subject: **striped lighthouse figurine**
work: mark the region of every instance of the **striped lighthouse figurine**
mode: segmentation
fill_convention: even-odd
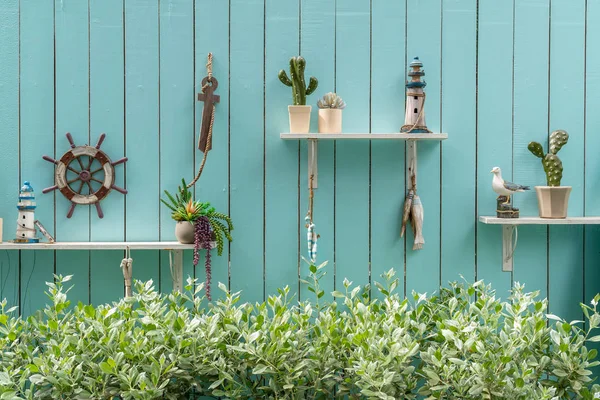
[[[19,197],[19,201],[16,208],[19,210],[17,224],[17,236],[14,242],[19,243],[37,243],[40,241],[36,236],[35,220],[34,211],[36,208],[35,196],[34,191],[29,182],[26,180],[20,190]]]
[[[408,74],[410,80],[406,82],[406,105],[405,124],[401,127],[400,132],[405,133],[432,133],[427,127],[425,120],[425,114],[424,107],[426,95],[423,90],[426,85],[425,81],[420,79],[426,74],[422,68],[423,64],[416,56],[410,64],[410,70]]]

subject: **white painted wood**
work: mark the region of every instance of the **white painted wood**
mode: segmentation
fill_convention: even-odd
[[[479,221],[486,224],[509,225],[591,225],[600,224],[600,217],[595,216],[585,217],[568,217],[564,219],[551,219],[536,217],[522,217],[513,219],[503,218],[499,218],[491,216],[480,216]]]
[[[309,134],[293,133],[280,133],[280,138],[284,140],[303,140],[308,139],[331,140],[423,140],[440,141],[448,138],[448,133],[352,133],[330,134],[308,133]]]
[[[309,139],[308,142],[308,187],[310,190],[311,180],[311,175],[314,175],[312,185],[313,189],[317,189],[318,185],[318,141],[313,139]]]
[[[124,250],[128,248],[131,250],[173,250],[194,249],[194,244],[183,244],[174,241],[172,242],[71,242],[39,243],[10,243],[8,242],[0,243],[0,250]],[[216,242],[211,242],[211,248],[216,248]]]
[[[502,239],[503,243],[502,252],[502,256],[503,260],[502,269],[503,272],[509,272],[513,271],[513,256],[515,245],[513,244],[513,240],[512,236],[513,230],[516,235],[516,228],[512,225],[503,225],[502,230]]]
[[[405,156],[406,164],[406,179],[407,189],[409,190],[413,188],[413,184],[412,175],[414,174],[415,177],[414,180],[415,185],[417,185],[417,144],[415,140],[408,140],[406,147],[406,158]]]
[[[171,274],[172,272],[173,286],[173,290],[177,292],[182,292],[183,286],[183,250],[172,250],[173,256],[173,260]]]

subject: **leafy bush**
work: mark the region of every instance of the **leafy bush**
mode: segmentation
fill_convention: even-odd
[[[367,288],[354,287],[346,280],[341,291],[332,292],[336,301],[326,302],[318,281],[323,272],[324,265],[310,267],[310,290],[316,294],[314,301],[297,302],[286,287],[260,304],[241,303],[240,293],[228,293],[223,284],[224,298],[206,306],[200,286],[190,279],[185,293],[158,294],[150,282],[137,282],[134,296],[109,305],[70,305],[65,284],[71,277],[57,277],[56,283],[48,283],[50,306],[25,320],[12,316],[14,309],[8,309],[3,301],[0,316],[0,399],[185,399],[193,390],[201,395],[237,399],[321,399],[338,398],[411,399],[422,397],[433,399],[592,399],[600,388],[590,382],[597,351],[586,348],[586,342],[600,342],[600,336],[590,336],[600,323],[596,297],[591,306],[582,305],[588,328],[580,321],[567,322],[546,312],[547,300],[537,300],[537,293],[527,293],[517,284],[507,302],[498,300],[489,285],[453,283],[434,297],[416,294],[406,300],[393,291],[399,285],[393,271],[384,274],[384,285],[376,284],[383,299],[370,301]]]

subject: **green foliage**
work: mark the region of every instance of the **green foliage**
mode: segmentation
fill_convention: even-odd
[[[218,285],[225,295],[206,309],[200,286],[189,278],[185,293],[159,294],[152,288],[152,282],[136,282],[134,297],[96,307],[80,303],[71,308],[64,285],[71,277],[57,277],[56,283],[48,283],[50,305],[26,320],[13,316],[14,310],[0,304],[0,399],[185,399],[194,388],[200,395],[236,399],[444,399],[592,399],[600,395],[600,387],[592,384],[591,368],[598,365],[596,350],[588,349],[587,343],[600,341],[600,335],[593,335],[600,323],[597,295],[590,306],[582,305],[588,328],[582,321],[568,322],[547,313],[547,300],[537,300],[538,292],[526,293],[521,285],[516,284],[508,301],[502,303],[484,283],[452,284],[433,297],[415,293],[407,300],[394,292],[399,282],[392,269],[383,275],[383,284],[375,283],[383,299],[369,301],[368,288],[354,287],[350,281],[327,297],[318,284],[325,272],[325,265],[309,265],[309,284],[316,296],[314,301],[297,302],[287,286],[260,304],[241,303],[240,293],[230,293],[222,283]]]
[[[305,59],[300,56],[290,58],[290,78],[283,69],[279,71],[278,77],[283,84],[292,88],[293,105],[306,105],[306,96],[312,94],[318,86],[318,80],[314,77],[310,77],[308,86],[306,86],[304,75],[306,63]]]
[[[186,184],[184,179],[182,179],[182,185],[178,187],[175,197],[166,190],[164,191],[167,198],[160,201],[167,206],[172,212],[172,218],[176,221],[186,221],[193,222],[202,216],[208,217],[213,234],[214,233],[217,246],[218,256],[222,255],[225,239],[230,242],[232,241],[231,231],[234,229],[232,221],[230,217],[222,213],[217,212],[214,207],[211,206],[209,202],[202,202],[193,200],[193,196]]]
[[[547,186],[560,186],[563,173],[563,167],[562,162],[557,155],[558,151],[568,142],[569,136],[567,132],[563,130],[558,130],[551,133],[549,143],[550,152],[545,155],[541,144],[537,142],[530,142],[528,148],[535,156],[542,159],[542,164],[547,177]]]

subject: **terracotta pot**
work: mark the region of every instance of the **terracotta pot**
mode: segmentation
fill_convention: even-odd
[[[342,109],[319,109],[318,122],[318,129],[319,133],[342,133]]]
[[[539,214],[541,218],[563,219],[567,217],[568,203],[569,197],[572,187],[570,186],[558,186],[554,187],[548,186],[536,186],[535,188],[538,200]]]
[[[183,244],[194,244],[195,234],[194,227],[193,223],[186,221],[177,221],[175,229],[175,235],[178,241]]]
[[[311,110],[312,106],[308,105],[289,105],[288,108],[289,115],[290,133],[308,133],[310,128],[310,118]]]

